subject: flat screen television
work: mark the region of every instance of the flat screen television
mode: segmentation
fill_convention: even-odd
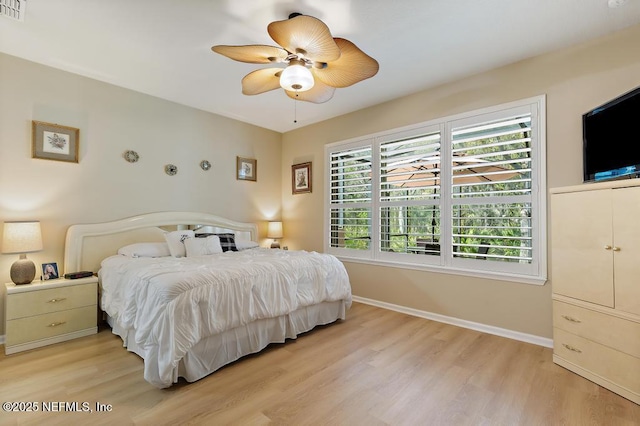
[[[583,153],[584,181],[588,182],[622,178],[640,177],[640,87],[639,87],[604,104],[583,115]]]

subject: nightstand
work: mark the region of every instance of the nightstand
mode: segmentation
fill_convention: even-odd
[[[6,284],[5,313],[6,322],[5,333],[5,354],[10,354],[72,339],[97,333],[97,288],[98,278],[94,276],[75,280],[59,279],[47,281],[37,281],[24,285]]]

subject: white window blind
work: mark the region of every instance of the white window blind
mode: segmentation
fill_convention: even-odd
[[[407,265],[461,274],[519,280],[532,283],[543,283],[546,279],[546,256],[544,114],[544,97],[538,97],[368,136],[360,141],[344,141],[326,147],[329,180],[326,247],[328,252],[360,261],[393,266]]]
[[[500,118],[483,122],[483,117],[476,117],[471,124],[459,125],[452,123],[450,147],[452,178],[451,193],[452,255],[454,259],[471,259],[487,262],[500,262],[528,264],[533,263],[532,206],[532,113],[528,112],[512,115],[506,110]],[[491,265],[486,269],[512,270],[511,266]],[[475,265],[485,270],[486,265]]]
[[[354,148],[333,152],[330,157],[330,219],[331,247],[356,250],[367,250],[371,249],[372,211],[372,188],[371,184],[372,176],[372,146],[362,146]]]
[[[380,251],[394,253],[425,254],[439,255],[440,201],[441,166],[440,162],[441,136],[439,131],[406,138],[394,139],[380,143],[379,153],[380,157],[379,178],[380,197],[379,232]]]

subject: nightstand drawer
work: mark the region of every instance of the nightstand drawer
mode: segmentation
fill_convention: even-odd
[[[624,352],[633,356],[640,358],[640,323],[635,322],[558,301],[553,301],[553,323],[555,327]]]
[[[96,327],[97,321],[97,314],[96,305],[79,308],[24,318],[7,321],[6,326],[6,340],[5,344],[7,347],[27,342],[34,341],[77,331]]]
[[[640,396],[640,359],[572,334],[554,327],[554,355],[559,357],[588,371],[593,374],[625,388]]]
[[[53,312],[67,310],[85,306],[94,305],[94,310],[97,303],[97,283],[89,283],[85,284],[77,285],[11,294],[7,294],[8,301],[6,305],[6,321],[32,316]]]

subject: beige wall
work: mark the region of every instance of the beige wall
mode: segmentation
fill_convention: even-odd
[[[330,143],[459,113],[543,94],[547,95],[547,179],[549,188],[582,183],[582,154],[581,115],[592,108],[640,85],[640,25],[615,34],[581,45],[500,68],[469,78],[287,133],[283,137],[282,166],[283,212],[286,242],[290,247],[321,251],[323,243],[324,146]],[[551,280],[544,286],[531,285],[352,263],[346,263],[355,295],[424,311],[450,316],[548,338],[552,338],[551,297]],[[313,160],[313,194],[290,195],[290,165]],[[339,89],[335,96],[349,96],[348,89]]]
[[[619,33],[596,41],[495,70],[281,135],[236,121],[0,54],[0,220],[41,219],[45,250],[28,256],[37,264],[55,260],[61,267],[65,231],[70,224],[111,220],[149,211],[178,210],[203,211],[244,221],[261,221],[280,217],[281,206],[285,229],[283,244],[293,249],[323,250],[324,145],[338,141],[536,95],[547,94],[547,133],[548,187],[554,187],[581,183],[581,114],[640,84],[640,25]],[[537,286],[402,269],[347,263],[355,295],[531,334],[551,338],[551,285]],[[31,159],[31,120],[53,122],[80,128],[80,160],[77,164]],[[291,195],[291,164],[313,161],[313,194]],[[235,181],[235,155],[258,158],[258,183]],[[0,254],[0,280],[9,281],[8,269],[17,256]],[[121,156],[126,149],[136,150],[142,157],[137,164],[126,163]],[[163,167],[168,163],[176,164],[180,170],[174,178],[164,174]],[[206,173],[197,166],[203,158],[212,162],[213,169]],[[338,90],[335,97],[349,96],[349,88]],[[4,303],[0,300],[1,317]]]
[[[104,221],[132,216],[143,212],[177,210],[206,212],[243,221],[258,222],[280,217],[281,149],[281,134],[121,88],[43,66],[0,53],[0,220],[41,220],[45,251],[27,255],[39,266],[42,262],[57,262],[62,269],[65,232],[70,224]],[[31,158],[31,119],[80,128],[80,159],[78,164]],[[255,158],[258,162],[258,182],[235,180],[236,156]],[[9,268],[18,255],[0,255],[0,284],[9,281]],[[139,163],[126,163],[121,155],[130,148],[140,154]],[[164,164],[178,165],[178,174],[172,177],[164,174]],[[212,162],[213,168],[205,173],[198,165],[204,158]],[[4,318],[4,302],[0,299],[0,318]],[[4,321],[0,321],[0,335],[4,334]],[[4,285],[0,292],[4,298]]]

